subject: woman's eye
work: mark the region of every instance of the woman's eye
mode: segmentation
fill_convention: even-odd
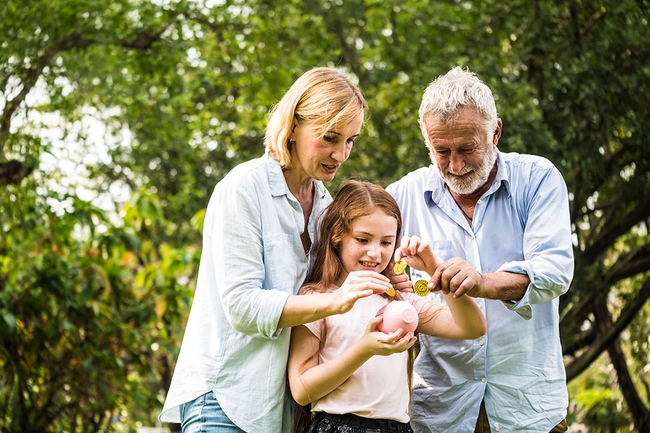
[[[366,243],[368,242],[367,239],[363,238],[357,238],[357,241],[360,243]]]

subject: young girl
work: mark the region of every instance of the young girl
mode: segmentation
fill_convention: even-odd
[[[292,331],[288,370],[290,388],[295,401],[302,406],[310,404],[313,415],[304,430],[297,421],[297,431],[307,433],[351,432],[412,432],[409,422],[410,381],[409,355],[407,351],[417,341],[415,336],[400,329],[389,334],[376,330],[383,318],[376,317],[377,311],[394,299],[385,294],[374,294],[357,301],[349,312],[295,327]],[[387,272],[393,264],[393,257],[403,257],[408,265],[433,275],[437,265],[431,246],[415,237],[402,239],[401,248],[396,248],[401,228],[401,214],[393,197],[378,185],[349,180],[340,190],[320,220],[321,241],[313,271],[301,291],[302,295],[336,291],[344,280],[361,271]],[[416,331],[445,338],[474,339],[486,332],[485,318],[475,302],[469,297],[454,298],[446,295],[448,309],[411,293],[396,292],[396,297],[410,302],[418,312],[419,324]]]

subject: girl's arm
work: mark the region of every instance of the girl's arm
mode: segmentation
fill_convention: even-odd
[[[306,405],[325,396],[333,391],[349,378],[355,371],[374,355],[389,355],[407,350],[415,343],[416,339],[410,332],[401,339],[402,329],[390,334],[377,331],[376,326],[383,318],[375,318],[370,321],[362,338],[346,349],[340,355],[320,365],[318,353],[320,346],[320,341],[306,326],[296,326],[292,331],[288,365],[288,379],[293,398],[299,405]]]
[[[474,300],[468,296],[463,296],[456,298],[452,294],[444,294],[449,310],[437,304],[429,303],[420,311],[417,331],[438,337],[454,339],[473,339],[485,334],[487,330],[485,317]],[[432,276],[440,264],[434,254],[430,244],[414,236],[402,238],[400,247],[395,251],[395,261],[403,256],[409,266],[426,272]]]
[[[476,303],[471,297],[465,296],[459,298],[455,298],[451,295],[444,295],[446,301],[449,308],[445,308],[440,305],[430,302],[420,311],[417,331],[423,333],[443,338],[454,339],[473,339],[479,337],[487,332],[487,327],[485,317]]]

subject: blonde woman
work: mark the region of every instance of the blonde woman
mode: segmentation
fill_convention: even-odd
[[[296,296],[315,256],[314,218],[333,200],[322,183],[332,180],[341,165],[347,160],[355,140],[361,132],[367,105],[360,91],[347,75],[335,68],[314,68],[297,79],[274,109],[266,130],[265,155],[237,166],[218,183],[209,202],[204,223],[203,248],[196,290],[177,364],[160,420],[181,423],[184,432],[289,432],[291,425],[290,407],[286,389],[286,369],[291,327],[349,310],[357,299],[376,293],[384,293],[390,286],[389,279],[373,271],[349,280],[338,292],[316,297]]]

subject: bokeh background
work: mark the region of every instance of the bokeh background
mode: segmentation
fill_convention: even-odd
[[[428,0],[3,0],[0,6],[0,376],[0,430],[7,432],[134,432],[153,425],[171,431],[175,426],[160,426],[156,420],[168,388],[192,298],[201,246],[201,225],[208,198],[216,183],[237,163],[261,155],[268,111],[300,73],[316,66],[337,66],[354,75],[370,105],[368,119],[348,161],[328,188],[334,193],[343,180],[353,177],[386,185],[429,161],[417,123],[417,111],[424,87],[453,66],[469,67],[493,89],[504,128],[500,150],[539,154],[553,161],[565,177],[570,193],[576,268],[570,291],[561,298],[561,332],[570,392],[569,424],[572,432],[650,432],[650,304],[650,246],[647,226],[650,219],[650,2],[646,0]]]

